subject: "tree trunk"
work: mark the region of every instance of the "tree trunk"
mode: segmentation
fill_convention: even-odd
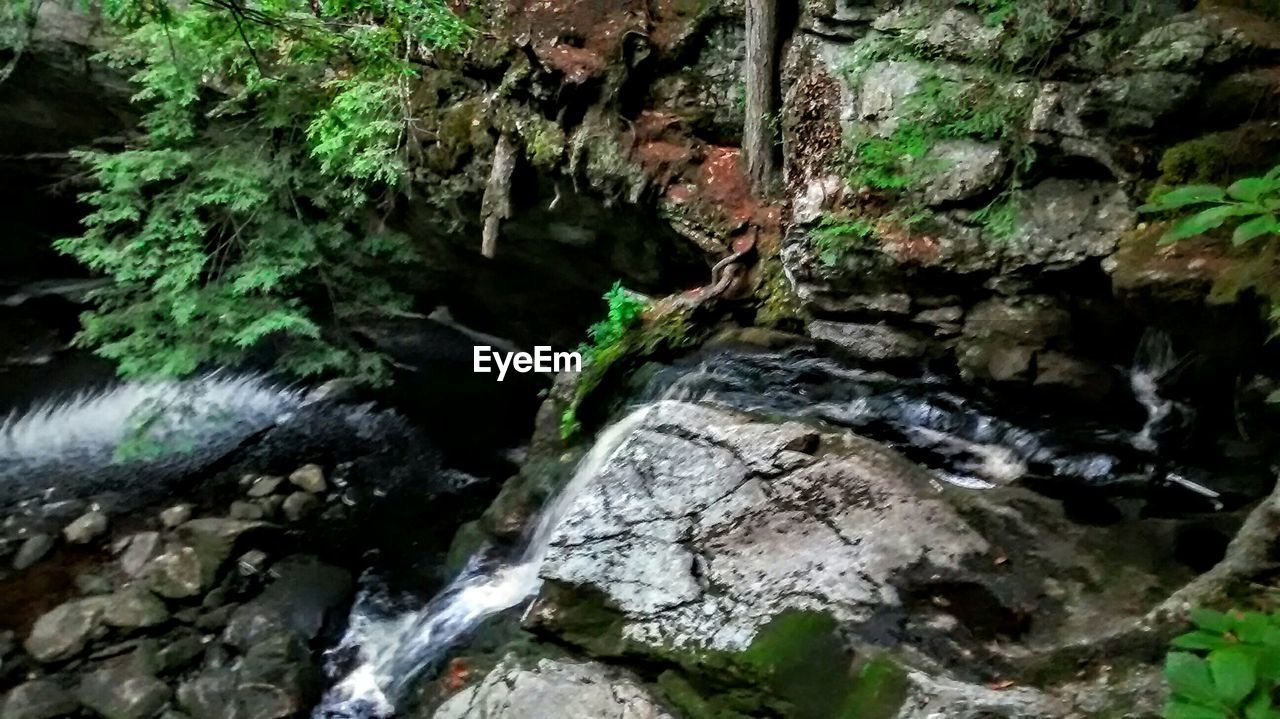
[[[776,0],[746,0],[745,120],[742,147],[745,158],[748,178],[756,193],[764,193],[774,172],[774,154],[775,146],[773,125],[776,111],[777,81],[778,8]]]

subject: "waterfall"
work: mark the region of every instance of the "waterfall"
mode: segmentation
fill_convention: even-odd
[[[1176,402],[1160,396],[1160,385],[1177,367],[1179,362],[1168,336],[1156,330],[1148,330],[1140,340],[1129,375],[1131,389],[1135,398],[1145,408],[1147,417],[1140,431],[1131,440],[1131,444],[1137,449],[1147,452],[1155,452],[1158,448],[1157,434],[1174,414]]]
[[[484,619],[531,599],[540,588],[539,573],[556,528],[571,505],[634,430],[644,422],[653,404],[637,409],[603,431],[557,496],[544,508],[517,557],[504,563],[490,560],[485,549],[473,556],[455,579],[422,609],[382,619],[369,616],[374,609],[366,596],[355,604],[347,631],[330,656],[355,651],[358,664],[327,693],[312,716],[319,719],[388,717],[395,713],[395,707],[418,676],[441,659],[446,652]]]

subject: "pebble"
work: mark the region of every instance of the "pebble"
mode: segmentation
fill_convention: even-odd
[[[191,505],[187,504],[177,504],[161,512],[160,517],[161,522],[164,527],[172,529],[186,522],[191,518],[193,510]]]
[[[294,471],[289,478],[290,482],[304,491],[312,493],[319,493],[327,490],[327,485],[322,468],[315,464],[308,464]]]
[[[34,534],[23,542],[12,561],[13,568],[20,571],[28,568],[46,556],[55,544],[55,540],[52,536],[45,534]]]

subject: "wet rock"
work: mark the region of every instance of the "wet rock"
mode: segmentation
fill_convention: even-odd
[[[969,684],[941,677],[932,677],[919,672],[910,672],[907,696],[895,719],[990,719],[994,717],[1018,718],[1072,716],[1069,708],[1060,701],[1034,689],[1014,687],[998,690],[979,685]]]
[[[12,560],[12,565],[15,570],[21,571],[27,569],[46,556],[55,544],[55,539],[50,535],[39,533],[25,539]]]
[[[67,541],[72,544],[86,544],[100,537],[108,530],[108,517],[100,511],[90,511],[81,516],[64,528],[63,533]]]
[[[11,690],[0,707],[0,717],[7,719],[59,719],[73,714],[79,704],[72,694],[54,682],[46,680],[32,680],[18,686]]]
[[[259,595],[236,610],[227,626],[222,639],[228,644],[246,651],[267,637],[283,632],[308,640],[317,636],[329,612],[347,601],[353,588],[352,578],[346,570],[322,563],[312,557],[299,556],[283,559],[272,569],[277,578]]]
[[[156,716],[168,702],[172,692],[166,684],[142,669],[141,664],[131,656],[111,661],[99,669],[83,676],[77,689],[76,694],[81,703],[107,719],[146,719]]]
[[[1040,388],[1066,392],[1073,396],[1095,400],[1102,398],[1109,394],[1113,386],[1112,370],[1104,366],[1060,352],[1050,351],[1039,353],[1036,358],[1036,371],[1034,385]]]
[[[67,659],[81,653],[99,628],[107,603],[104,598],[95,597],[64,603],[38,618],[23,645],[26,651],[38,661],[48,663]]]
[[[284,478],[275,476],[260,476],[253,480],[248,491],[246,493],[249,497],[258,498],[270,495],[283,483]]]
[[[1071,327],[1071,315],[1047,297],[1023,297],[1019,298],[996,298],[976,304],[966,316],[957,351],[957,361],[964,376],[974,379],[999,381],[1030,380],[1035,355],[1049,343],[1067,335]]]
[[[202,636],[198,633],[188,629],[184,629],[171,635],[172,639],[156,652],[155,665],[157,673],[167,673],[187,668],[203,655],[205,651],[206,644]]]
[[[282,510],[287,520],[291,522],[298,522],[314,514],[321,506],[320,500],[313,494],[303,491],[291,493],[282,504]]]
[[[193,511],[192,505],[186,504],[179,504],[168,508],[160,513],[160,519],[163,526],[170,529],[175,528],[186,522],[191,518]]]
[[[809,336],[817,340],[834,344],[854,357],[874,362],[910,359],[922,356],[927,350],[927,344],[913,333],[882,324],[868,324],[848,323],[819,320],[810,323],[807,329]]]
[[[306,492],[315,493],[323,492],[328,489],[323,470],[318,464],[308,464],[294,471],[288,478],[291,483]]]
[[[178,703],[194,719],[243,719],[235,695],[236,682],[234,673],[227,669],[210,669],[183,683],[179,687],[176,694]]]
[[[122,570],[126,576],[133,577],[138,575],[146,565],[161,552],[161,535],[157,532],[143,532],[127,538],[125,546],[120,555],[119,562]]]
[[[170,618],[170,614],[163,602],[150,592],[136,587],[122,590],[108,597],[103,616],[104,623],[110,626],[128,630],[145,628],[162,624]]]
[[[433,719],[522,719],[526,717],[561,717],[569,719],[672,719],[672,715],[633,678],[618,670],[600,664],[544,659],[529,667],[522,667],[514,656],[507,656],[478,684],[467,687],[451,697],[434,712]]]
[[[264,552],[260,550],[252,550],[240,556],[237,560],[237,569],[243,575],[248,576],[260,574],[265,570],[269,562],[269,556]]]

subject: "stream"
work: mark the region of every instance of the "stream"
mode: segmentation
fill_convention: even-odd
[[[328,671],[333,683],[313,715],[318,719],[393,717],[418,677],[439,670],[448,654],[488,617],[526,605],[540,590],[539,570],[566,510],[659,401],[697,403],[771,417],[849,428],[894,447],[929,469],[937,481],[975,492],[1016,483],[1064,501],[1082,523],[1105,523],[1123,515],[1168,516],[1212,512],[1237,507],[1267,491],[1268,467],[1226,463],[1206,448],[1188,448],[1183,441],[1195,417],[1189,406],[1164,395],[1163,384],[1181,362],[1165,336],[1149,331],[1128,370],[1134,406],[1132,423],[1060,418],[980,397],[939,375],[900,376],[848,366],[805,346],[775,352],[743,347],[715,347],[652,373],[637,401],[599,434],[569,480],[526,531],[521,547],[512,552],[485,545],[446,587],[418,609],[387,601],[379,571],[367,572],[343,637],[328,653]]]

